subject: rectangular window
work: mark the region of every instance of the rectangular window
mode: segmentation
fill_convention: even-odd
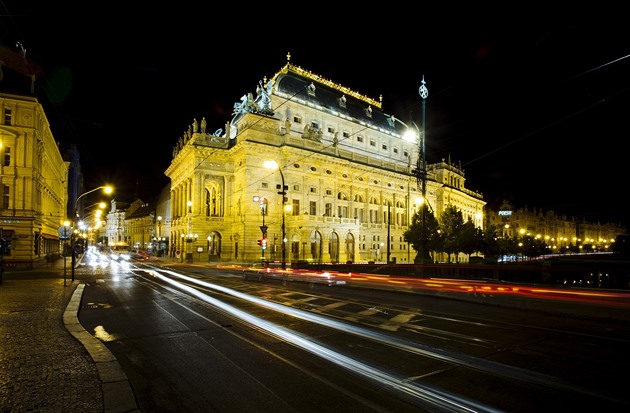
[[[292,202],[292,215],[295,216],[299,215],[300,213],[300,201],[296,199],[293,199]]]
[[[3,185],[3,193],[2,208],[5,209],[9,209],[10,193],[10,187],[7,185]]]
[[[261,184],[261,188],[265,189],[269,188],[269,186],[267,182],[262,182]]]
[[[357,136],[357,142],[361,142],[361,144],[364,140],[365,139],[361,136]]]
[[[314,216],[317,215],[317,203],[314,201],[310,201],[309,206],[309,214]]]
[[[310,190],[311,193],[317,193],[317,188],[315,187],[311,187]]]
[[[11,148],[9,147],[5,147],[4,150],[4,154],[3,165],[6,166],[10,166],[11,162]]]
[[[302,121],[301,117],[297,116],[294,116],[293,118],[293,122],[297,124],[301,124],[302,122]]]
[[[325,206],[325,211],[324,216],[325,216],[329,217],[332,216],[332,204],[330,203],[326,203]]]
[[[393,151],[393,153],[397,154],[398,152],[398,148],[394,148]]]
[[[320,129],[319,124],[318,122],[314,121],[313,122],[312,120],[311,125],[313,129],[314,130],[318,130]]]
[[[370,140],[370,146],[374,146],[375,148],[376,144],[375,140]]]
[[[10,109],[5,109],[4,112],[4,121],[5,125],[12,125],[12,110]]]
[[[385,144],[383,144],[382,147],[383,150],[387,150],[387,145]]]
[[[331,134],[335,132],[334,128],[332,127],[328,127],[328,129],[327,129],[330,134],[331,132]]]
[[[326,191],[326,195],[331,195],[332,194],[332,190],[328,189]]]
[[[342,135],[344,138],[349,138],[349,132],[345,131],[344,131]]]

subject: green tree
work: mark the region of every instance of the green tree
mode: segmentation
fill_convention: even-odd
[[[485,261],[492,262],[497,262],[498,258],[500,254],[499,235],[499,227],[493,224],[488,224],[485,229],[482,233],[482,237],[480,249],[480,253],[484,255]]]
[[[524,257],[532,258],[530,257],[537,257],[545,254],[547,250],[545,242],[530,235],[526,235],[521,238],[520,243],[519,250]]]
[[[497,241],[499,256],[505,256],[516,255],[518,251],[518,243],[516,239],[508,237],[498,237]]]
[[[438,222],[426,203],[412,216],[412,221],[409,227],[403,234],[406,242],[409,242],[417,253],[414,262],[418,264],[431,263],[432,259],[430,253],[439,245],[440,239],[438,231],[439,227]]]
[[[462,251],[462,246],[460,242],[460,236],[461,236],[464,224],[463,214],[455,205],[448,205],[440,217],[440,227],[443,239],[442,249],[448,256],[448,262],[451,262],[451,255],[455,255],[457,258],[457,254]]]
[[[468,219],[461,228],[460,234],[458,238],[459,247],[462,252],[468,255],[470,262],[470,257],[473,253],[477,252],[481,252],[483,245],[483,233],[481,229],[475,226],[471,219]]]

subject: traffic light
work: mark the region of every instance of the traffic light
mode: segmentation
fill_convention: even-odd
[[[262,248],[265,249],[267,248],[267,240],[268,239],[264,238],[260,241],[262,241]]]
[[[262,246],[262,239],[260,239],[258,240],[257,241],[258,246]]]

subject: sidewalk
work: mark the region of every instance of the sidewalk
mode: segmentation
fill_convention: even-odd
[[[89,333],[79,324],[78,315],[86,276],[75,270],[75,280],[71,281],[71,265],[68,257],[64,276],[64,260],[60,259],[56,262],[34,270],[20,271],[5,271],[1,279],[0,292],[0,413],[35,412],[81,412],[114,413],[139,412],[129,381],[115,358],[101,342]]]

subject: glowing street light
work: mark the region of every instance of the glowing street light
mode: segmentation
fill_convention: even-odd
[[[275,160],[271,160],[267,161],[264,161],[264,167],[268,169],[278,170],[280,174],[282,183],[280,187],[276,187],[279,189],[278,194],[282,195],[282,219],[281,230],[282,234],[281,255],[281,268],[286,270],[286,239],[285,216],[286,192],[288,188],[285,184],[284,176],[278,164]]]
[[[193,234],[192,217],[192,207],[193,203],[190,200],[186,202],[188,207],[187,222],[187,233],[185,237],[183,233],[181,238],[184,238],[187,245],[186,254],[186,260],[189,264],[193,262],[193,249],[194,251],[193,244],[198,240],[198,234]]]
[[[101,189],[103,189],[105,194],[110,194],[113,192],[113,188],[110,186],[100,186],[96,188],[86,192],[77,197],[74,203],[73,208],[73,231],[71,237],[71,252],[72,256],[71,263],[72,261],[71,270],[71,280],[74,281],[76,258],[75,252],[76,246],[76,237],[75,233],[77,232],[76,227],[79,221],[77,220],[79,216],[77,208],[79,200],[88,195]]]

